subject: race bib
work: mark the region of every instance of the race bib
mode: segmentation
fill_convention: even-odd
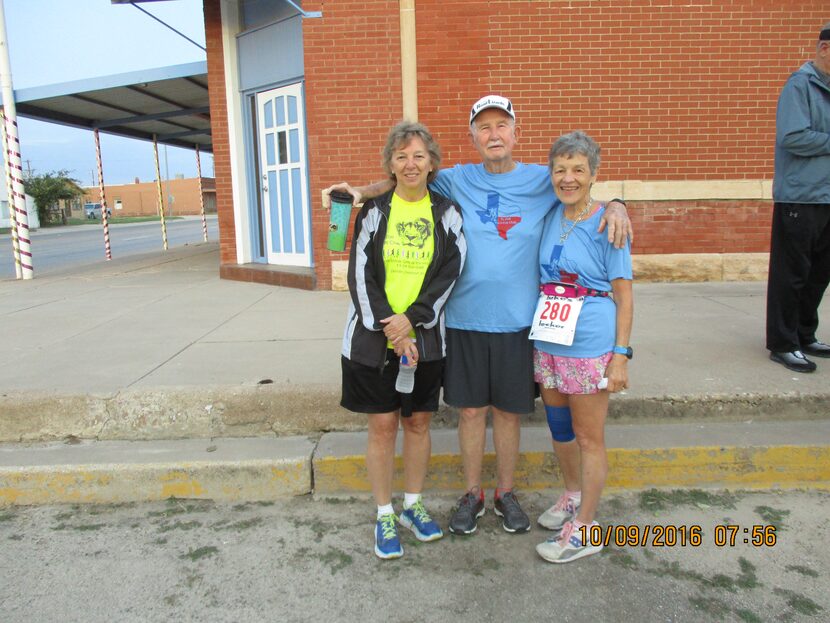
[[[572,345],[578,317],[584,301],[584,297],[570,298],[553,294],[546,294],[542,292],[539,298],[529,336],[530,339],[539,340],[568,346]]]

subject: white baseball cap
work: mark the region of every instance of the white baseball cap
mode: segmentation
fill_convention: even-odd
[[[486,95],[478,100],[472,107],[470,115],[470,121],[471,125],[476,116],[483,110],[491,108],[497,108],[503,110],[515,120],[515,115],[511,101],[504,97],[497,95]]]

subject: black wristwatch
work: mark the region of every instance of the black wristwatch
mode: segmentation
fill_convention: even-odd
[[[627,206],[624,200],[619,198],[612,198],[608,203],[616,202],[620,203],[625,207],[627,208]]]
[[[612,352],[616,354],[624,355],[628,360],[632,359],[633,355],[633,350],[631,346],[627,346],[615,345]]]

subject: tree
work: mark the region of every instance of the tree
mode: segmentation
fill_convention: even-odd
[[[61,200],[70,200],[82,196],[84,192],[79,185],[79,181],[70,177],[66,169],[40,175],[30,175],[24,181],[25,192],[33,198],[37,207],[40,222],[46,224],[49,220],[49,210]]]

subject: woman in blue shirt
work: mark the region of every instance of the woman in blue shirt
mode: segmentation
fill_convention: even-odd
[[[568,562],[600,551],[602,547],[591,535],[591,528],[598,525],[594,519],[607,472],[604,426],[608,407],[609,392],[619,392],[628,386],[627,364],[632,353],[629,343],[633,314],[632,277],[630,245],[618,250],[596,231],[605,207],[591,198],[591,187],[596,179],[600,160],[600,148],[593,139],[581,132],[572,132],[557,139],[549,152],[549,166],[553,187],[562,205],[548,215],[540,249],[541,293],[531,332],[534,343],[534,377],[540,385],[555,452],[563,474],[566,489],[558,501],[539,518],[540,525],[558,533],[537,547],[537,551],[545,560],[558,563]]]

